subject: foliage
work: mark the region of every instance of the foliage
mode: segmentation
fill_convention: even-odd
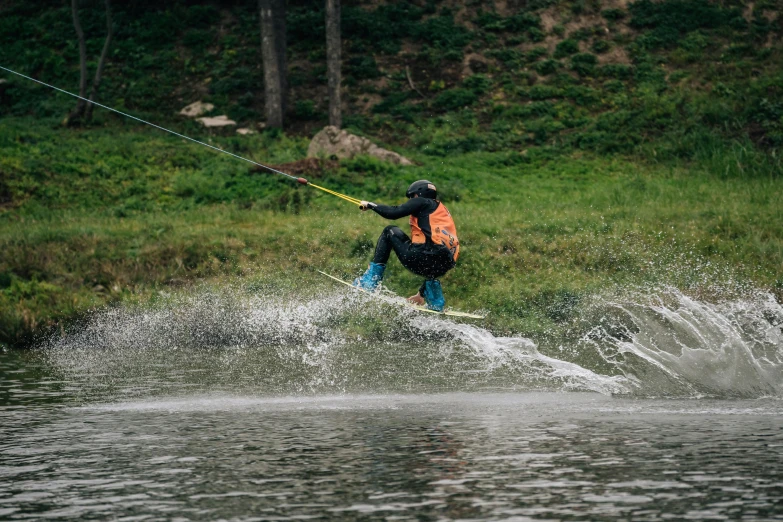
[[[474,90],[463,88],[454,88],[439,93],[433,104],[435,108],[448,111],[460,109],[474,104],[478,99],[478,95]]]
[[[582,276],[587,267],[619,273],[644,264],[636,254],[621,262],[605,252],[585,260],[578,270],[568,263],[593,239],[578,227],[616,210],[615,228],[652,234],[661,223],[689,223],[687,247],[716,259],[773,268],[780,265],[778,187],[783,164],[783,53],[777,43],[783,35],[779,5],[760,2],[742,12],[740,3],[705,0],[639,0],[622,9],[600,10],[602,18],[573,17],[573,13],[599,13],[599,3],[534,0],[507,16],[487,10],[487,3],[469,2],[457,13],[438,1],[343,5],[343,57],[347,128],[408,152],[424,165],[406,170],[359,157],[318,175],[324,184],[350,194],[369,193],[394,201],[407,182],[418,177],[441,176],[454,191],[454,200],[473,216],[466,223],[478,229],[533,196],[542,198],[523,222],[504,218],[503,226],[523,234],[500,245],[487,240],[494,232],[466,234],[468,258],[460,284],[470,289],[480,255],[493,270],[535,275],[512,276],[510,288],[497,280],[459,295],[516,315],[530,314],[549,322],[594,280]],[[357,244],[373,243],[374,235],[356,236],[359,225],[328,232],[317,246],[285,253],[272,228],[284,229],[292,217],[318,229],[337,207],[328,200],[268,174],[248,173],[244,166],[99,109],[91,126],[65,131],[57,124],[72,107],[71,98],[5,73],[0,88],[0,316],[3,343],[99,305],[173,286],[183,273],[192,279],[242,271],[274,260],[305,267],[319,255],[353,271],[353,262],[341,257],[345,233]],[[323,2],[290,2],[287,15],[291,93],[286,134],[274,130],[251,136],[227,136],[231,131],[208,131],[175,113],[198,98],[216,105],[215,112],[255,127],[264,112],[256,3],[207,4],[171,0],[134,9],[135,2],[116,4],[116,35],[99,95],[100,102],[248,157],[275,164],[304,158],[308,137],[325,122],[325,63]],[[67,4],[10,1],[0,4],[0,64],[72,91],[78,83],[78,54]],[[105,29],[102,9],[82,9],[89,55],[100,54]],[[465,52],[483,54],[487,67],[465,77],[462,59]],[[566,217],[553,193],[585,190],[585,200],[563,195],[576,209]],[[507,300],[523,294],[527,304],[511,311],[493,292]],[[543,34],[542,9],[555,16],[553,34]],[[653,219],[654,205],[662,208],[670,221]],[[747,231],[750,219],[767,227],[755,234]],[[538,215],[561,224],[544,230]],[[419,92],[409,88],[405,68],[409,68]],[[562,250],[547,246],[555,239],[570,245]],[[631,185],[642,175],[646,192]],[[693,206],[713,216],[690,215]],[[722,207],[734,209],[715,222]]]
[[[646,48],[671,47],[677,43],[683,34],[700,29],[713,29],[723,26],[739,29],[744,27],[745,23],[738,8],[724,8],[720,4],[712,3],[707,0],[666,0],[662,2],[654,2],[650,0],[639,0],[628,6],[631,14],[630,26],[637,29],[652,29],[640,39],[641,45]]]
[[[571,69],[578,73],[581,76],[590,76],[594,75],[595,69],[595,65],[597,64],[597,60],[596,56],[589,53],[579,53],[571,56]]]
[[[573,54],[579,52],[579,48],[578,41],[571,39],[567,39],[557,44],[556,49],[554,53],[554,58],[562,58]]]
[[[704,168],[669,163],[656,166],[614,157],[564,153],[545,144],[567,112],[567,102],[540,101],[497,108],[498,119],[506,121],[513,135],[520,125],[545,143],[542,148],[488,152],[493,140],[465,116],[437,118],[420,131],[425,141],[438,147],[435,154],[412,155],[423,165],[404,168],[361,156],[322,173],[318,183],[357,197],[370,197],[384,203],[398,203],[408,183],[421,177],[436,178],[460,227],[464,260],[442,283],[450,303],[462,309],[491,309],[490,327],[525,331],[567,320],[581,298],[607,285],[659,281],[686,286],[698,283],[706,266],[735,266],[732,276],[746,275],[761,284],[774,284],[775,269],[782,261],[781,180],[749,173],[749,169],[764,168],[748,143],[726,151],[720,136],[691,134],[660,142],[655,152],[664,156],[663,143],[694,151],[682,161],[698,161]],[[8,189],[0,217],[0,343],[22,345],[61,321],[72,320],[91,308],[185,288],[195,280],[246,274],[271,282],[279,278],[280,266],[297,271],[308,286],[321,284],[308,273],[312,267],[349,275],[361,272],[382,222],[351,209],[343,201],[298,185],[282,177],[253,172],[233,159],[138,126],[89,129],[79,133],[13,117],[0,128],[0,166]],[[268,161],[281,162],[304,157],[306,140],[262,134],[243,138],[250,143],[227,137],[216,139],[215,144],[236,152],[257,151]],[[606,147],[621,135],[606,130],[636,120],[632,111],[582,136]],[[420,282],[392,260],[387,284],[400,294],[416,287]],[[319,230],[305,242],[288,241],[301,230]],[[453,120],[477,130],[456,135],[448,123]],[[740,164],[744,172],[720,170]]]

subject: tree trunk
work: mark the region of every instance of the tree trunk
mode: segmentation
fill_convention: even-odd
[[[86,44],[78,13],[78,0],[71,0],[71,7],[74,26],[77,34],[80,57],[80,84],[79,95],[83,98],[86,96],[87,84]],[[84,114],[86,103],[83,99],[79,99],[75,108],[66,118],[65,123],[67,125],[80,119]]]
[[[91,102],[95,100],[101,80],[106,58],[113,36],[113,26],[110,0],[105,0],[107,31],[107,35],[97,67],[96,73],[93,82],[91,92],[89,98]],[[94,105],[90,102],[85,109],[85,119],[89,121],[92,117],[92,113]]]
[[[281,6],[283,11],[282,16],[284,21],[284,0],[259,0],[262,57],[264,70],[264,79],[266,126],[272,128],[282,128],[284,112],[285,66],[285,41],[279,42],[285,35],[285,29],[284,22],[282,28],[276,27],[281,17]]]
[[[340,0],[326,0],[326,32],[327,66],[329,108],[329,125],[340,128],[342,123],[341,110],[341,98],[340,94],[341,78],[341,41],[340,18]]]
[[[275,32],[275,39],[276,51],[278,59],[278,67],[280,78],[281,100],[281,106],[283,115],[285,115],[288,109],[288,93],[287,70],[287,41],[286,18],[286,0],[273,0],[273,12]]]

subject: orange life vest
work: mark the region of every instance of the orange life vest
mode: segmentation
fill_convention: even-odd
[[[428,215],[432,242],[436,244],[443,244],[450,250],[453,260],[456,262],[459,255],[459,241],[457,237],[456,227],[450,213],[442,203],[438,202],[438,206],[435,211]],[[427,237],[420,227],[417,218],[411,215],[409,219],[413,244],[421,244],[426,242]]]

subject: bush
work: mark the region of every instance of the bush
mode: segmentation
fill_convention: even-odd
[[[422,23],[415,27],[413,36],[440,50],[445,51],[452,50],[461,52],[465,45],[469,43],[472,38],[472,34],[462,25],[455,25],[451,15],[428,18],[424,23]]]
[[[555,116],[557,112],[554,102],[548,101],[535,101],[524,105],[515,104],[500,108],[500,118],[508,120],[527,119],[531,117]]]
[[[598,54],[602,54],[610,50],[612,47],[611,43],[604,40],[596,40],[592,46],[592,50]]]
[[[571,59],[571,69],[578,73],[581,77],[588,76],[592,76],[595,71],[595,66],[597,62],[596,56],[589,53],[581,53],[574,55]]]
[[[531,41],[536,42],[542,42],[546,38],[546,34],[539,28],[531,28],[527,31]]]
[[[316,114],[315,107],[315,103],[311,100],[296,100],[294,110],[294,115],[296,119],[303,120],[309,120],[314,119]]]
[[[484,149],[486,144],[486,137],[484,133],[472,132],[465,136],[437,138],[427,145],[424,151],[425,154],[435,156],[446,156],[446,155],[463,153],[479,151]]]
[[[550,86],[546,85],[536,85],[530,88],[529,97],[533,100],[542,100],[554,98],[562,97],[563,91],[555,87]]]
[[[390,94],[372,108],[372,112],[377,113],[388,113],[398,107],[404,102],[409,99],[411,95],[411,91],[404,91],[400,92],[397,92]]]
[[[536,29],[540,28],[540,18],[529,12],[525,12],[509,17],[504,18],[493,12],[482,13],[473,21],[480,27],[486,31],[493,32],[510,32],[521,33],[534,28]]]
[[[557,44],[556,49],[554,53],[554,58],[562,58],[573,54],[579,52],[579,48],[578,41],[570,39],[567,39]]]
[[[554,73],[560,66],[560,62],[551,59],[547,59],[539,62],[536,62],[534,66],[533,66],[537,73],[544,76]]]
[[[487,56],[497,59],[502,62],[507,67],[512,70],[519,68],[520,65],[524,57],[523,53],[517,49],[511,48],[504,48],[500,49],[495,49],[486,52]]]
[[[481,74],[476,74],[469,77],[464,80],[463,85],[467,88],[471,90],[478,95],[486,93],[489,89],[491,85],[491,81],[485,76]]]
[[[348,59],[347,64],[347,73],[357,80],[368,79],[373,79],[379,77],[381,74],[377,67],[376,59],[371,54],[364,54],[359,56],[354,56]]]
[[[589,107],[595,105],[600,101],[599,93],[594,89],[589,87],[578,85],[570,86],[565,89],[565,96],[574,101],[578,106]]]
[[[613,93],[617,93],[621,92],[625,89],[625,85],[622,81],[613,79],[614,80],[608,80],[603,83],[603,88],[607,91]]]
[[[436,98],[434,102],[435,107],[442,110],[448,111],[460,109],[474,104],[478,100],[478,96],[472,89],[458,88],[451,89],[441,92]]]
[[[707,0],[666,0],[662,2],[654,2],[650,0],[639,0],[629,6],[632,17],[629,23],[634,29],[650,29],[649,33],[640,38],[640,42],[645,48],[650,49],[661,47],[673,47],[679,43],[683,34],[700,29],[712,29],[724,26],[729,27],[732,20],[742,13],[736,8],[726,9]]]
[[[608,64],[598,68],[600,75],[609,78],[614,78],[620,80],[627,80],[634,76],[634,70],[633,66],[622,64]]]
[[[615,21],[620,20],[624,18],[626,14],[623,9],[616,8],[612,9],[602,10],[601,14],[604,18],[610,21]]]
[[[531,63],[536,61],[540,58],[547,55],[549,53],[545,47],[535,47],[528,52],[526,56],[526,60]]]

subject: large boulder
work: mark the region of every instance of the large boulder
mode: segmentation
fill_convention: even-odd
[[[397,153],[379,147],[366,138],[351,134],[334,126],[327,126],[315,135],[308,148],[307,157],[321,157],[352,158],[358,155],[367,155],[376,157],[384,161],[405,166],[413,165],[412,161]]]

